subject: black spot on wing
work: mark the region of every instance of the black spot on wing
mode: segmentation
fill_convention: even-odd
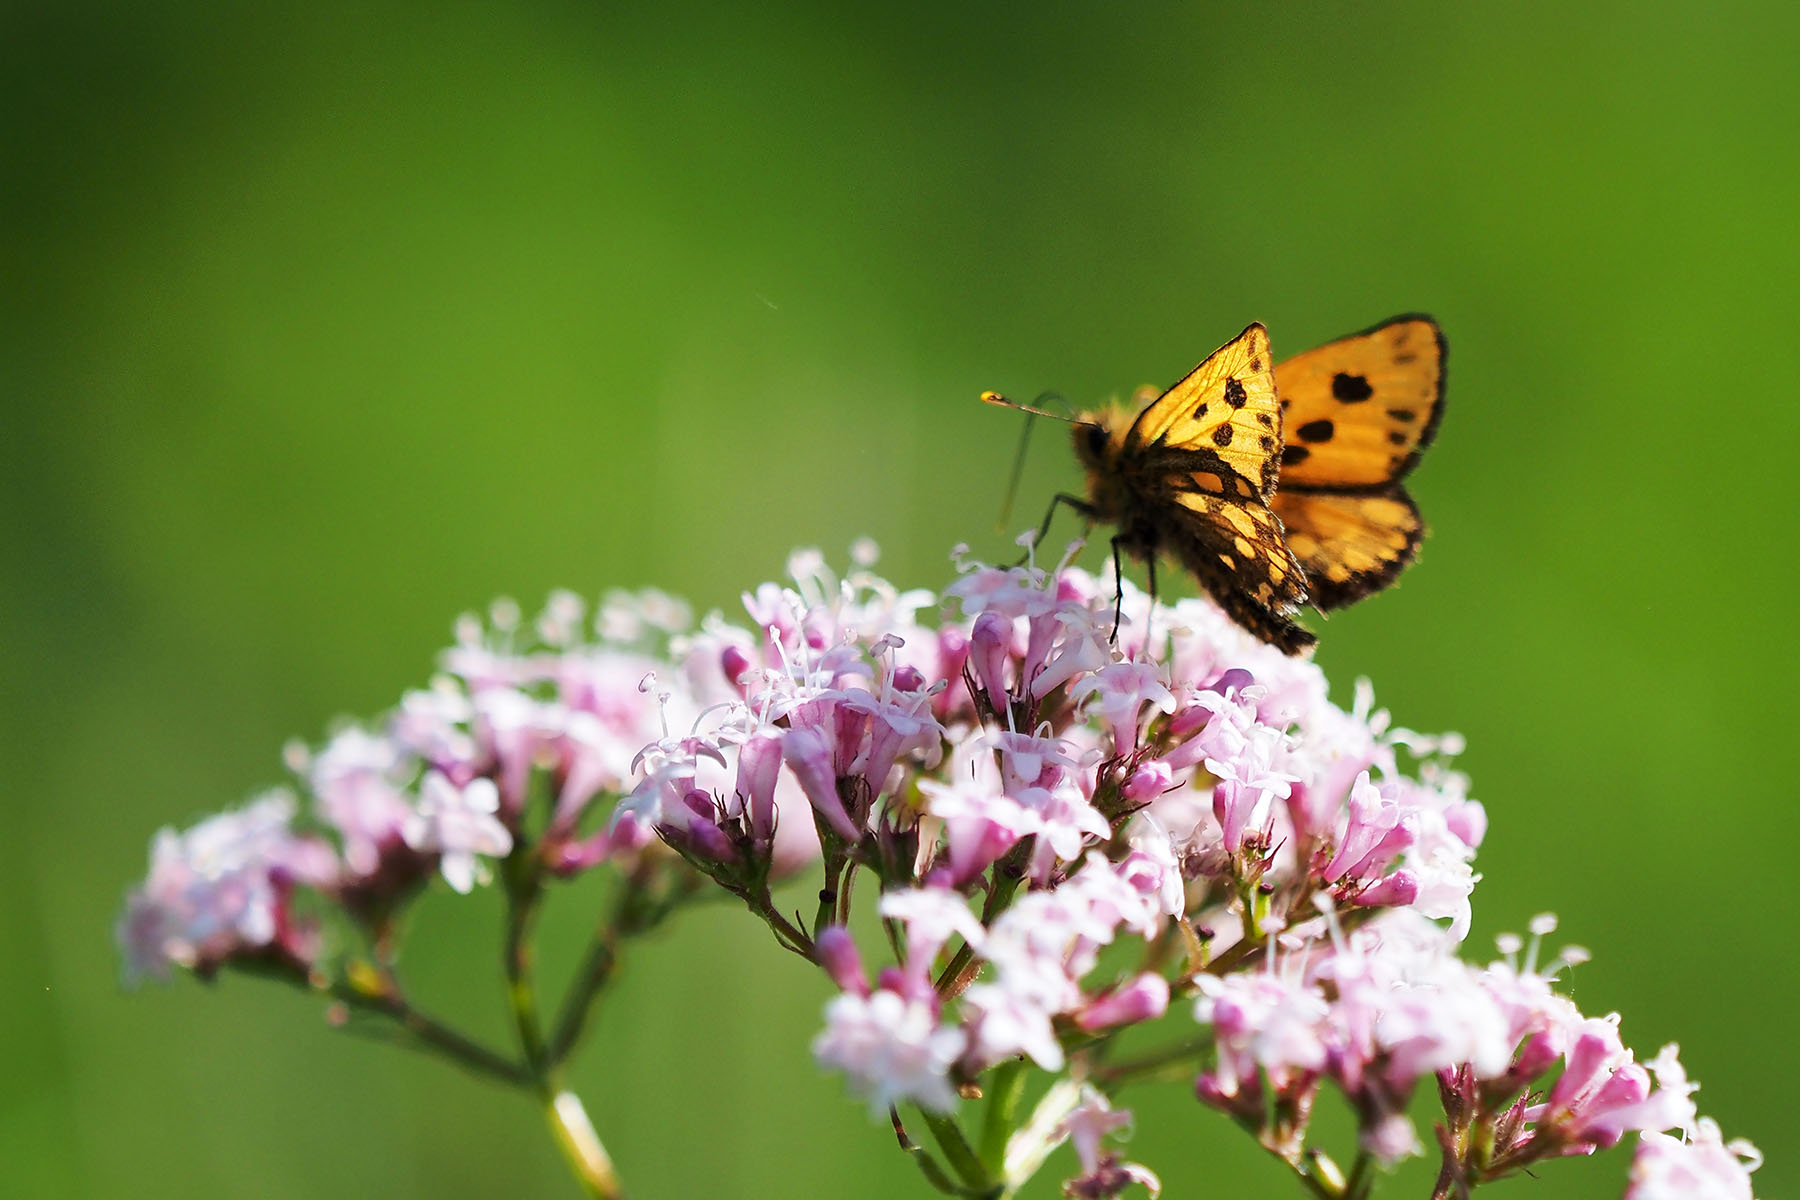
[[[1224,400],[1234,409],[1240,409],[1246,405],[1248,399],[1246,390],[1241,382],[1234,377],[1227,381],[1224,388]]]
[[[1220,424],[1213,432],[1211,438],[1214,444],[1222,449],[1230,445],[1232,440],[1233,430],[1230,422]]]
[[[1403,423],[1410,423],[1416,420],[1416,414],[1414,410],[1409,408],[1389,408],[1386,413],[1390,418]]]
[[[1407,434],[1401,431],[1392,431],[1387,435],[1390,443],[1396,446],[1403,446],[1407,444],[1410,439]]]
[[[1207,410],[1208,406],[1205,402],[1201,402],[1194,411],[1193,417],[1196,421],[1203,419]]]
[[[1368,400],[1373,394],[1373,389],[1364,376],[1340,372],[1333,377],[1332,390],[1334,397],[1341,402],[1354,403]]]
[[[1321,443],[1330,441],[1334,434],[1334,423],[1328,419],[1318,419],[1306,423],[1298,427],[1296,431],[1298,437],[1303,441],[1310,443]]]
[[[1282,465],[1287,466],[1293,466],[1303,462],[1310,456],[1310,452],[1305,446],[1289,445],[1283,448],[1281,457]]]

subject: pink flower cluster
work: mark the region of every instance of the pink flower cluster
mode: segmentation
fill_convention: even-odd
[[[207,973],[235,959],[277,962],[303,975],[330,946],[318,918],[332,910],[377,927],[436,873],[460,893],[486,877],[485,863],[511,853],[536,788],[550,813],[546,829],[532,846],[554,873],[566,875],[639,849],[650,835],[642,829],[604,830],[590,812],[599,797],[614,798],[624,789],[635,757],[663,728],[659,698],[639,686],[648,674],[667,669],[662,652],[672,625],[686,619],[664,596],[613,597],[596,618],[597,639],[582,637],[583,604],[571,595],[556,594],[530,633],[522,630],[516,605],[496,603],[489,624],[465,617],[431,687],[409,693],[379,729],[347,724],[316,751],[294,745],[287,756],[296,784],[237,811],[211,816],[184,833],[165,830],[154,840],[148,878],[128,896],[118,932],[128,980],[166,976],[171,964]],[[325,904],[301,903],[309,893]]]
[[[1075,569],[999,568],[963,561],[944,595],[899,591],[862,564],[842,579],[805,551],[790,560],[791,583],[744,594],[748,625],[711,616],[692,629],[681,606],[658,594],[609,600],[591,622],[577,599],[558,593],[528,630],[513,605],[461,623],[440,675],[377,727],[346,726],[320,749],[289,754],[306,811],[285,793],[156,838],[149,877],[129,898],[119,931],[131,977],[252,959],[306,974],[330,947],[316,914],[334,911],[375,932],[436,873],[460,893],[483,881],[495,859],[554,875],[657,862],[728,890],[838,986],[812,1051],[879,1115],[907,1103],[949,1120],[962,1098],[1032,1065],[1072,1081],[1011,1162],[1041,1163],[1045,1141],[1076,1140],[1082,1169],[1067,1194],[1110,1197],[1156,1177],[1101,1146],[1128,1121],[1108,1098],[1136,1077],[1108,1054],[1116,1031],[1156,1023],[1190,1064],[1198,1095],[1331,1195],[1327,1156],[1308,1141],[1314,1098],[1329,1085],[1359,1116],[1359,1157],[1386,1163],[1422,1149],[1406,1105],[1424,1082],[1437,1086],[1442,1194],[1643,1133],[1628,1200],[1687,1194],[1747,1198],[1754,1151],[1697,1117],[1673,1047],[1642,1063],[1620,1042],[1617,1018],[1586,1018],[1552,986],[1573,952],[1542,969],[1519,942],[1486,968],[1461,962],[1486,815],[1451,764],[1460,740],[1395,728],[1361,683],[1348,710],[1332,702],[1320,669],[1255,641],[1205,599],[1155,607],[1126,584],[1116,630],[1114,587]],[[820,874],[810,923],[771,890],[804,870]],[[859,895],[880,925],[857,918]]]
[[[1089,1032],[1162,1016],[1170,1000],[1167,980],[1153,972],[1142,972],[1118,986],[1084,990],[1083,982],[1097,967],[1099,952],[1124,930],[1152,938],[1167,918],[1160,896],[1174,866],[1134,854],[1115,864],[1096,852],[1058,888],[1025,893],[985,927],[958,892],[942,886],[888,891],[880,901],[880,915],[905,929],[903,964],[883,969],[873,988],[854,944],[841,926],[828,927],[819,936],[828,970],[845,993],[832,1002],[814,1051],[821,1063],[844,1072],[877,1113],[904,1099],[941,1113],[955,1106],[952,1071],[969,1080],[1003,1060],[1022,1055],[1049,1071],[1062,1071],[1067,1059],[1055,1024],[1058,1018]],[[991,978],[962,990],[954,1023],[947,1018],[945,996],[931,972],[939,954],[954,936],[972,951],[966,968],[991,967]],[[896,1060],[884,1023],[894,1013],[906,1013],[904,1051]]]
[[[1200,1099],[1256,1129],[1267,1148],[1298,1162],[1311,1106],[1320,1086],[1328,1081],[1345,1095],[1358,1115],[1362,1150],[1387,1163],[1421,1150],[1405,1108],[1420,1081],[1434,1081],[1446,1112],[1441,1134],[1448,1176],[1465,1185],[1513,1173],[1536,1161],[1611,1147],[1626,1133],[1695,1128],[1689,1085],[1670,1046],[1648,1063],[1639,1063],[1619,1039],[1617,1017],[1589,1018],[1551,988],[1560,969],[1585,957],[1574,949],[1540,971],[1533,952],[1521,966],[1512,938],[1507,959],[1479,969],[1455,958],[1453,938],[1437,926],[1401,909],[1370,922],[1354,933],[1321,939],[1284,938],[1264,970],[1224,977],[1201,976],[1196,1018],[1213,1031],[1217,1064],[1196,1082]],[[1533,932],[1546,933],[1554,923],[1540,918]]]
[[[128,978],[167,977],[171,963],[208,976],[227,960],[240,956],[303,964],[312,956],[315,940],[292,920],[291,898],[296,886],[323,883],[336,875],[335,855],[322,840],[295,835],[290,826],[295,804],[290,794],[274,791],[240,810],[215,815],[180,833],[165,827],[152,842],[150,869],[143,886],[129,895],[118,931]]]

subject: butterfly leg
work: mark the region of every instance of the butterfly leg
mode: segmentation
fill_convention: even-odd
[[[1124,540],[1123,535],[1116,535],[1111,540],[1112,557],[1115,575],[1115,619],[1113,631],[1109,640],[1110,644],[1117,645],[1119,629],[1122,620],[1123,582],[1121,552],[1121,545]]]
[[[1066,493],[1059,493],[1054,496],[1038,529],[1032,542],[1033,551],[1041,545],[1053,521],[1054,516],[1059,505],[1065,505],[1092,522],[1096,515],[1096,510],[1084,500]],[[1029,557],[1029,553],[1015,565],[1022,565]]]

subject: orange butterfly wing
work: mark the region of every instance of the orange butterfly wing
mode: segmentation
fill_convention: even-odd
[[[1415,557],[1426,530],[1416,506],[1401,484],[1432,440],[1443,413],[1447,347],[1440,329],[1429,317],[1408,314],[1284,361],[1275,369],[1284,421],[1280,489],[1272,504],[1286,531],[1286,540],[1306,572],[1312,603],[1322,611],[1344,606],[1390,585]]]
[[[1275,487],[1282,441],[1281,420],[1267,332],[1261,324],[1252,324],[1143,409],[1127,432],[1121,456],[1143,472],[1180,471],[1186,463],[1220,462],[1255,487],[1258,497],[1265,500]]]
[[[1286,544],[1302,565],[1311,604],[1322,611],[1331,611],[1389,586],[1415,557],[1425,530],[1418,510],[1404,490],[1395,484],[1389,491],[1364,494],[1282,490],[1274,499],[1272,507],[1284,526]]]
[[[1341,489],[1373,486],[1405,478],[1434,436],[1443,411],[1446,343],[1434,320],[1409,314],[1283,361],[1274,372],[1282,406],[1284,447],[1280,472],[1282,487],[1306,486]]]
[[[1200,490],[1179,490],[1161,537],[1162,545],[1206,588],[1233,619],[1262,639],[1293,655],[1315,643],[1316,638],[1291,618],[1308,599],[1307,576],[1282,536],[1282,523],[1272,509],[1255,500],[1232,500]]]

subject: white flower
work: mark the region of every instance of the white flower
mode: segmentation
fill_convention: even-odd
[[[966,1036],[956,1027],[939,1027],[929,1003],[882,989],[867,997],[847,993],[837,996],[825,1009],[825,1028],[811,1046],[819,1065],[844,1072],[852,1093],[868,1098],[871,1115],[878,1118],[897,1102],[910,1101],[932,1112],[950,1112],[958,1097],[948,1078],[949,1069],[963,1051]]]
[[[416,851],[441,854],[440,869],[447,883],[459,893],[469,893],[480,874],[476,855],[502,857],[512,850],[512,837],[495,815],[499,807],[499,789],[491,779],[479,778],[460,789],[440,772],[432,771],[423,780],[417,813],[409,817],[402,832],[406,843]]]
[[[1723,1144],[1718,1126],[1711,1119],[1701,1118],[1688,1139],[1651,1131],[1641,1136],[1624,1200],[1754,1200],[1749,1174],[1761,1165],[1761,1155],[1754,1146],[1740,1138]]]

